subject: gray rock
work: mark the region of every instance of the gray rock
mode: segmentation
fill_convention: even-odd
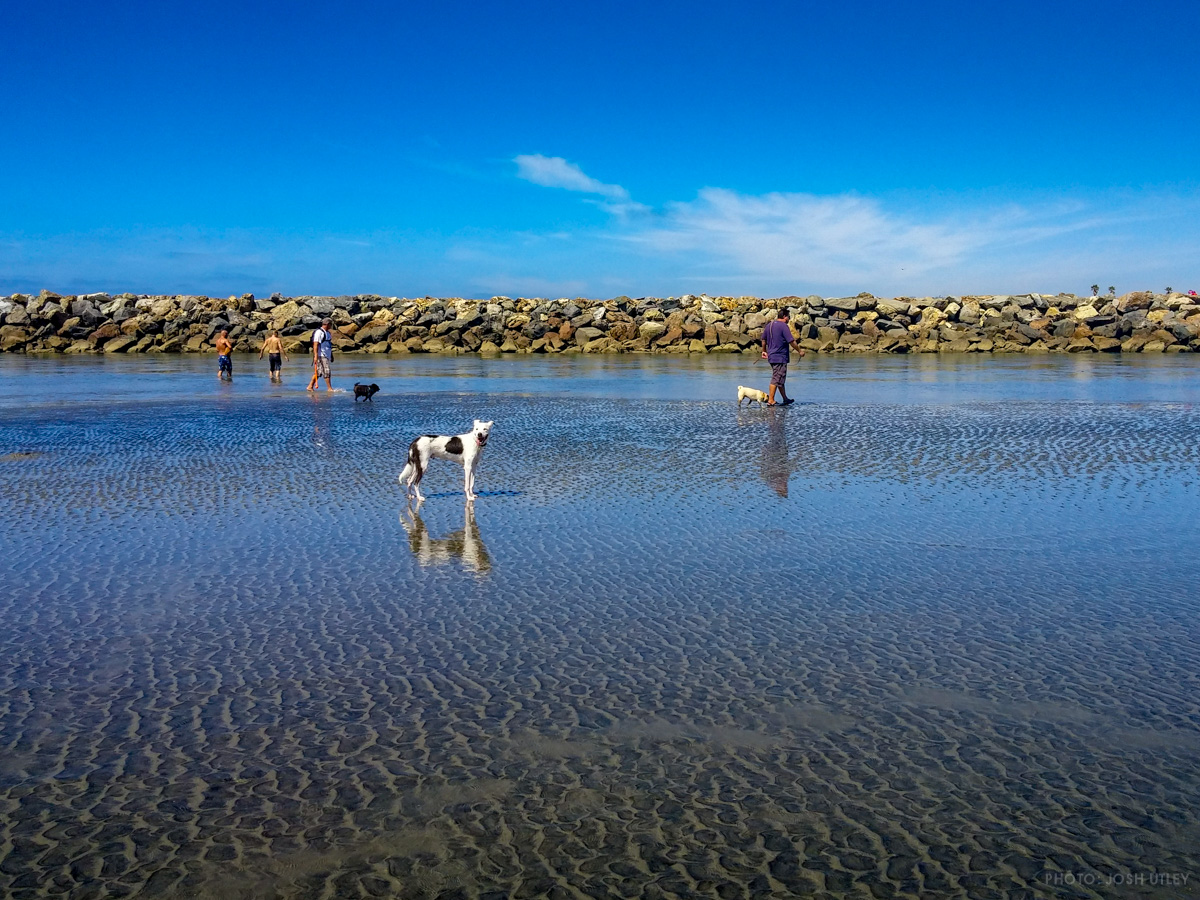
[[[909,316],[911,305],[905,298],[881,298],[876,301],[876,310],[883,316],[890,317],[900,315]]]
[[[94,304],[85,299],[80,298],[73,301],[70,305],[70,313],[72,317],[78,317],[85,326],[94,327],[104,321],[104,317]]]
[[[464,309],[461,314],[455,321],[456,328],[465,329],[482,323],[483,317],[479,310],[478,306],[473,306]]]
[[[444,310],[439,309],[435,310],[431,308],[427,312],[420,317],[415,324],[427,327],[439,324],[445,319],[445,315]]]
[[[1055,337],[1064,338],[1069,338],[1073,335],[1077,325],[1073,318],[1068,318],[1053,324],[1052,333]]]
[[[859,302],[857,298],[832,298],[825,301],[825,306],[832,309],[848,312],[853,312],[857,311]]]
[[[4,318],[5,323],[9,325],[25,325],[29,323],[30,318],[25,307],[18,304],[11,304],[9,309]]]

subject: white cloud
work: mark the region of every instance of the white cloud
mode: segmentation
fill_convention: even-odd
[[[527,293],[543,296],[677,295],[687,293],[780,295],[803,294],[842,295],[867,290],[880,296],[1073,291],[1085,294],[1092,283],[1128,289],[1200,288],[1200,195],[1184,190],[1105,191],[1052,196],[916,195],[883,198],[785,193],[750,195],[719,188],[704,188],[692,199],[648,210],[622,193],[600,194],[589,177],[568,165],[542,167],[541,173],[571,171],[588,190],[579,197],[613,213],[594,226],[563,232],[561,220],[543,231],[462,229],[456,232],[299,233],[266,230],[136,229],[35,236],[0,232],[0,294],[30,290],[211,293],[218,296],[247,292],[470,296]]]
[[[518,167],[518,177],[540,186],[553,187],[590,194],[595,194],[613,201],[629,201],[628,191],[619,185],[605,184],[589,176],[578,166],[560,157],[547,157],[540,154],[518,155],[514,159]]]
[[[867,290],[881,294],[925,294],[1084,290],[1095,280],[1133,285],[1169,277],[1183,281],[1195,268],[1191,255],[1200,203],[1190,195],[1110,192],[1071,197],[1035,196],[1020,202],[998,196],[917,196],[887,200],[851,194],[770,193],[752,196],[713,186],[700,190],[694,200],[667,203],[657,211],[634,201],[622,186],[601,183],[564,158],[536,154],[515,156],[519,177],[536,184],[603,197],[588,200],[614,216],[607,225],[575,233],[569,247],[533,249],[524,235],[518,259],[541,271],[547,264],[559,270],[559,278],[583,279],[597,287],[618,273],[631,290],[664,292],[831,293]],[[497,259],[506,253],[497,245]]]
[[[1189,258],[1187,233],[1194,237],[1197,201],[1148,196],[1101,197],[1090,200],[1049,198],[1023,204],[969,200],[890,206],[879,200],[853,195],[768,194],[755,196],[707,187],[693,201],[670,203],[657,216],[635,220],[629,228],[615,222],[612,235],[660,259],[689,260],[688,277],[738,292],[858,292],[910,294],[1083,290],[1094,280],[1115,279],[1127,286],[1153,276],[1146,252],[1153,246],[1159,272],[1196,270]]]

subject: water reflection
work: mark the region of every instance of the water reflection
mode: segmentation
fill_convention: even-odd
[[[427,567],[460,560],[464,566],[481,575],[487,574],[491,568],[491,559],[480,536],[475,516],[474,503],[466,502],[464,511],[465,519],[463,528],[443,537],[433,538],[420,513],[422,503],[407,505],[400,513],[400,521],[408,536],[410,549],[416,558],[419,565]]]
[[[313,424],[312,441],[314,449],[323,457],[331,457],[336,451],[331,430],[333,413],[330,403],[324,401],[317,393],[310,394],[313,416]]]
[[[754,412],[738,413],[738,427],[765,425],[767,434],[761,449],[759,470],[761,479],[778,495],[783,498],[788,497],[790,475],[793,470],[793,462],[789,448],[785,425],[789,413],[787,409],[765,407]]]
[[[765,412],[767,420],[767,438],[763,447],[761,461],[761,476],[768,486],[783,498],[787,498],[791,464],[784,424],[787,414],[784,410],[769,408]]]

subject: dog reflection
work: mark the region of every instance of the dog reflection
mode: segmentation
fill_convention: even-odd
[[[432,566],[460,559],[464,566],[479,574],[486,574],[491,569],[491,560],[481,539],[475,517],[473,502],[465,504],[465,523],[462,529],[441,538],[433,538],[419,513],[421,502],[414,506],[410,505],[401,513],[400,520],[407,534],[411,551],[421,566]]]

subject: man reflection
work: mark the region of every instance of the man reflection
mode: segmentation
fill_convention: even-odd
[[[432,566],[460,559],[466,567],[481,575],[490,572],[491,562],[485,546],[480,537],[474,513],[474,503],[465,503],[465,523],[463,529],[441,538],[433,538],[419,513],[421,502],[414,506],[410,504],[400,513],[400,521],[408,536],[410,549],[421,566]]]
[[[784,410],[769,408],[764,411],[768,430],[762,452],[760,473],[763,479],[780,497],[787,498],[791,464],[783,422],[787,415]]]

